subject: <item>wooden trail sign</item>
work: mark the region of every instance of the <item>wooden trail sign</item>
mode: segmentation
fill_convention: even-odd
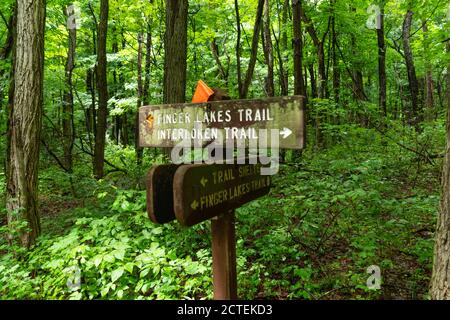
[[[304,96],[291,96],[250,100],[229,100],[200,103],[172,104],[140,107],[139,112],[139,147],[173,147],[181,141],[191,141],[198,145],[214,141],[219,142],[234,141],[242,145],[250,145],[250,147],[276,147],[288,149],[302,149],[304,145]],[[272,134],[277,137],[272,139]]]
[[[191,226],[211,218],[239,207],[248,202],[267,194],[270,190],[271,180],[270,176],[261,175],[261,170],[262,166],[259,164],[215,164],[211,165],[199,164],[192,165],[184,165],[177,169],[173,181],[174,185],[173,189],[174,209],[177,220],[184,226]]]

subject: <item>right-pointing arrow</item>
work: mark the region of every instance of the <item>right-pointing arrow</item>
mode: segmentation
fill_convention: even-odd
[[[280,132],[280,136],[281,134],[284,140],[285,139],[291,135],[292,133],[292,131],[288,128],[282,128],[284,129]]]

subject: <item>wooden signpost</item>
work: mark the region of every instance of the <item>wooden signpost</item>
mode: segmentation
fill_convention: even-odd
[[[151,168],[147,176],[147,211],[150,219],[156,223],[166,223],[177,219],[181,225],[188,227],[211,219],[213,269],[214,299],[237,299],[235,222],[235,209],[268,193],[271,185],[271,177],[262,173],[263,165],[248,160],[231,164],[192,164],[178,165],[174,164],[158,165]],[[304,125],[303,96],[295,96],[253,100],[239,100],[210,102],[198,104],[179,104],[141,107],[139,113],[139,139],[141,147],[173,147],[182,141],[189,141],[196,145],[204,145],[204,142],[220,141],[224,143],[230,140],[242,145],[266,148],[302,149],[304,145]],[[272,134],[265,134],[268,130]]]

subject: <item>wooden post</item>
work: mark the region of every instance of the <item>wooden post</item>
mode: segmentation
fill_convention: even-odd
[[[229,212],[216,217],[211,220],[212,240],[213,274],[214,296],[214,300],[233,300],[237,299],[237,283],[236,260],[235,220],[235,214],[234,210],[229,211]]]

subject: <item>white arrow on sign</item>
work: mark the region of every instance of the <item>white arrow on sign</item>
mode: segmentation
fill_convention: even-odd
[[[292,134],[292,130],[291,130],[287,128],[283,128],[283,129],[280,133],[281,136],[282,134],[283,138],[284,139],[285,139],[291,135]]]

